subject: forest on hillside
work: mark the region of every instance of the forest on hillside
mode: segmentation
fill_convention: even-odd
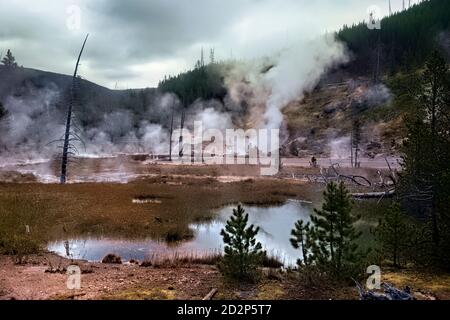
[[[434,49],[439,48],[448,55],[450,47],[450,0],[433,0],[421,2],[404,11],[397,12],[381,20],[381,29],[369,29],[365,22],[350,26],[345,25],[337,34],[338,39],[345,42],[352,54],[353,60],[349,67],[352,71],[367,75],[372,75],[379,56],[380,60],[380,72],[393,74],[399,71],[409,71],[422,67],[425,61]]]
[[[381,29],[370,30],[364,22],[350,26],[344,25],[342,29],[336,32],[336,37],[347,45],[351,56],[351,62],[344,67],[353,74],[373,77],[378,63],[379,65],[379,77],[385,74],[392,75],[400,71],[410,72],[422,67],[425,61],[434,49],[440,49],[448,58],[450,51],[450,0],[431,0],[412,5],[409,9],[395,13],[381,20]],[[226,93],[223,81],[223,74],[232,66],[232,62],[227,61],[223,62],[205,65],[197,63],[193,69],[175,76],[166,77],[159,83],[158,88],[164,92],[174,92],[187,106],[198,98],[207,99],[215,98],[222,99]]]

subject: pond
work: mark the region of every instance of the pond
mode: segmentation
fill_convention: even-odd
[[[120,256],[124,262],[133,259],[141,261],[152,256],[159,255],[165,256],[176,255],[180,256],[187,255],[203,255],[212,254],[223,251],[223,242],[219,233],[232,213],[233,205],[218,209],[215,219],[209,222],[191,224],[190,228],[195,232],[192,239],[175,243],[169,243],[159,240],[151,239],[135,240],[100,238],[82,238],[65,240],[53,242],[48,245],[48,249],[64,257],[94,261],[101,261],[103,257],[109,253],[113,253]],[[312,204],[295,200],[290,200],[281,205],[265,207],[255,206],[243,206],[249,215],[249,222],[261,228],[256,238],[261,243],[270,256],[276,257],[287,266],[294,265],[299,256],[300,252],[292,247],[289,240],[291,230],[298,219],[308,220],[312,210]]]

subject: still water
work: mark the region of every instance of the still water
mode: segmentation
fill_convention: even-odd
[[[120,256],[124,262],[133,259],[141,261],[155,255],[180,255],[216,253],[223,250],[223,242],[219,233],[232,213],[233,206],[219,208],[215,220],[208,222],[189,225],[194,232],[194,237],[190,240],[169,244],[163,241],[154,239],[132,240],[104,238],[83,238],[63,240],[50,243],[48,249],[62,256],[77,259],[85,259],[91,261],[101,261],[103,257],[109,253],[113,253]],[[268,254],[277,257],[286,265],[294,265],[300,253],[292,247],[289,240],[291,230],[298,219],[308,220],[313,208],[310,204],[294,200],[289,200],[282,205],[266,207],[252,206],[243,206],[249,215],[249,223],[259,226],[260,230],[256,239],[261,242]]]

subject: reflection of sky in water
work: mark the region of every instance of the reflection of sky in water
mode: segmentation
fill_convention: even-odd
[[[224,226],[226,220],[232,213],[233,205],[219,210],[217,218],[213,222],[190,225],[195,235],[192,240],[170,245],[164,242],[150,239],[144,240],[126,240],[94,238],[78,239],[50,243],[47,249],[67,258],[67,245],[72,259],[86,259],[92,261],[100,261],[106,254],[111,253],[117,254],[125,261],[132,259],[143,260],[151,255],[181,254],[206,254],[221,251],[223,247],[222,237],[220,235],[220,231]],[[311,209],[310,205],[295,201],[288,201],[280,206],[264,207],[244,206],[249,216],[249,222],[261,228],[257,238],[270,255],[275,255],[289,265],[294,264],[301,252],[292,248],[289,239],[291,230],[298,219],[309,220]]]

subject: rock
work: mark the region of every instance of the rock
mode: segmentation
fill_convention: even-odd
[[[122,262],[120,257],[114,254],[108,254],[103,258],[102,263],[109,264],[121,264]]]
[[[139,265],[142,267],[151,267],[153,265],[151,261],[149,260],[145,260]]]

